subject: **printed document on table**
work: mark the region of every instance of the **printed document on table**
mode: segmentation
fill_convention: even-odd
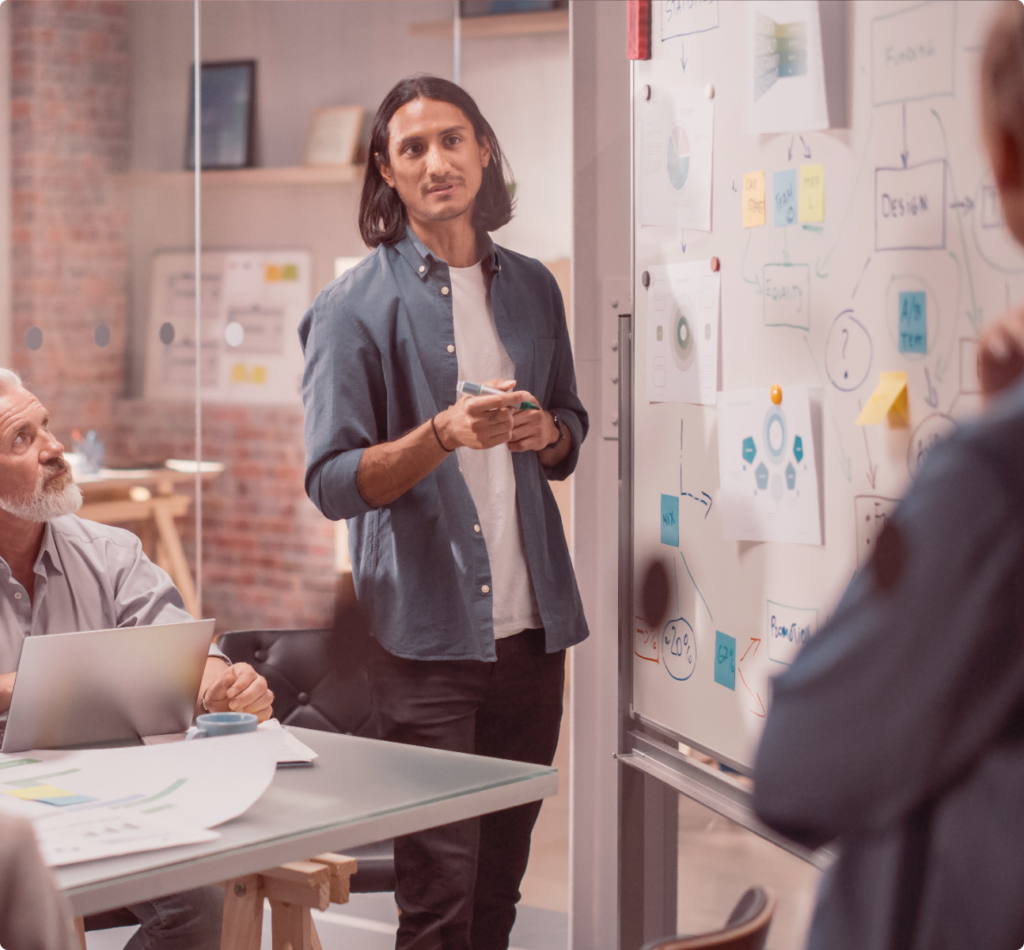
[[[717,382],[720,296],[720,273],[712,271],[708,260],[688,263],[650,266],[649,270],[646,371],[649,402],[671,402],[715,405]]]
[[[783,386],[781,404],[772,403],[769,387],[718,393],[718,440],[721,489],[718,501],[722,511],[723,535],[726,540],[786,542],[820,545],[822,541],[819,481],[811,408],[812,392],[805,386]]]
[[[797,132],[829,128],[819,10],[817,0],[748,0],[744,7],[743,84],[743,131],[747,133]]]
[[[711,231],[711,215],[713,140],[713,106],[702,90],[652,86],[652,99],[639,103],[642,132],[640,168],[640,225]]]
[[[41,842],[45,841],[50,855],[65,855],[75,840],[89,838],[96,847],[88,851],[94,858],[171,845],[152,843],[154,839],[182,843],[209,838],[196,834],[244,813],[266,790],[274,776],[284,731],[272,731],[138,747],[71,751],[47,750],[0,756],[0,810],[32,819]],[[132,819],[118,828],[110,822]],[[89,830],[84,824],[91,819],[95,826]]]

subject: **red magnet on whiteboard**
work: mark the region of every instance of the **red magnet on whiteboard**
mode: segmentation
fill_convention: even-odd
[[[781,387],[777,385],[773,385],[771,388],[770,393],[771,402],[776,405],[780,405],[782,401],[782,392]]]
[[[710,262],[711,270],[714,272],[718,272],[720,268],[720,263],[718,257],[712,257]]]

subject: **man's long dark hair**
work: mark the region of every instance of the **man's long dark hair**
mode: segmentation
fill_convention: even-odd
[[[403,79],[392,88],[379,107],[372,124],[365,176],[360,202],[359,225],[361,235],[367,246],[390,245],[400,241],[406,231],[407,211],[396,190],[390,187],[382,177],[378,163],[389,165],[389,124],[396,110],[419,97],[450,103],[460,109],[472,125],[478,142],[487,141],[491,151],[490,163],[484,168],[480,191],[477,195],[473,215],[473,224],[477,230],[493,231],[511,221],[514,206],[505,179],[507,164],[493,130],[470,95],[455,83],[431,75],[417,75]]]

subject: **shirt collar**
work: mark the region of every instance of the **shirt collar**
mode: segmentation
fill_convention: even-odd
[[[44,533],[42,543],[33,568],[34,573],[44,576],[48,574],[44,564],[48,562],[52,570],[60,575],[64,574],[56,547],[51,523],[47,522],[44,526]]]
[[[439,259],[414,233],[411,228],[406,227],[404,236],[394,245],[395,249],[412,268],[422,281],[427,278],[434,264],[447,264]],[[498,273],[501,269],[498,259],[497,248],[487,232],[478,232],[478,240],[483,251],[481,260],[489,263],[492,274]]]

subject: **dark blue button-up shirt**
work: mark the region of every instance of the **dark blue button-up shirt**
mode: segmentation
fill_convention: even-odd
[[[413,659],[495,659],[492,613],[491,572],[483,534],[475,531],[476,509],[454,453],[393,503],[372,510],[357,492],[355,475],[363,450],[380,442],[396,440],[456,402],[457,366],[448,268],[409,231],[395,246],[382,246],[320,293],[300,324],[299,333],[305,356],[304,398],[307,494],[320,511],[331,520],[348,519],[355,592],[370,615],[376,639],[392,654]],[[547,479],[565,479],[574,469],[589,420],[578,397],[562,298],[552,274],[539,262],[494,245],[487,238],[484,261],[492,270],[491,297],[498,334],[515,366],[517,388],[531,392],[546,410],[555,411],[572,434],[572,450],[555,469],[543,469],[535,452],[512,453],[518,503],[529,567],[550,653],[583,641],[588,632],[559,513]]]

